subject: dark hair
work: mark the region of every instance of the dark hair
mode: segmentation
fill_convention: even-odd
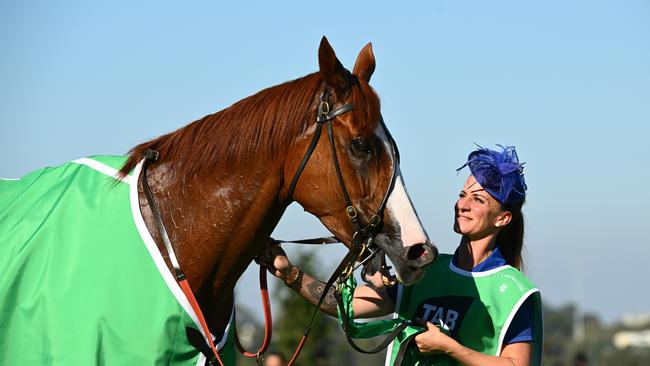
[[[502,204],[502,210],[511,212],[512,218],[508,225],[502,228],[496,239],[497,246],[508,264],[520,270],[523,270],[522,252],[523,248],[524,228],[524,218],[522,212],[522,207],[525,201],[524,199],[523,201],[512,203]]]

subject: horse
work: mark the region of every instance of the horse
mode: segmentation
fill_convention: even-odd
[[[351,247],[355,240],[355,223],[373,223],[377,230],[375,242],[388,256],[393,264],[398,280],[405,284],[413,283],[422,276],[425,266],[435,258],[436,249],[429,239],[408,196],[390,135],[381,119],[379,98],[369,83],[375,68],[375,59],[370,42],[359,52],[352,73],[343,67],[327,39],[323,36],[318,51],[319,71],[263,90],[220,111],[197,120],[177,130],[133,147],[125,158],[110,169],[109,157],[103,160],[115,182],[129,181],[136,206],[133,214],[141,217],[141,235],[150,235],[152,246],[157,250],[148,249],[169,274],[174,272],[174,255],[182,269],[211,332],[220,336],[229,327],[233,304],[233,293],[236,282],[264,246],[289,204],[296,202],[321,221],[326,228],[346,246]],[[319,115],[328,115],[329,133],[320,135]],[[0,309],[17,311],[19,304],[7,305],[7,294]],[[157,157],[148,165],[142,157],[154,150]],[[160,231],[156,222],[156,211],[166,230]],[[168,236],[173,254],[166,249],[164,236]],[[89,166],[99,166],[96,160],[80,162]],[[97,337],[108,337],[110,331],[103,329]],[[178,292],[177,285],[166,280],[172,291]],[[8,348],[8,342],[0,338],[0,348]],[[0,216],[8,213],[0,204]],[[115,263],[114,272],[120,271],[119,263]],[[154,200],[147,198],[147,188]]]

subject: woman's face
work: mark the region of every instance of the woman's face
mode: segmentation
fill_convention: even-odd
[[[497,201],[470,175],[460,193],[455,206],[455,212],[454,231],[473,240],[478,240],[497,233],[501,228],[509,223],[511,217],[511,213],[507,211],[503,211],[499,202]]]

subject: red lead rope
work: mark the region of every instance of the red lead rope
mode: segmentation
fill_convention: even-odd
[[[262,360],[261,358],[268,348],[269,347],[272,333],[272,318],[267,281],[267,268],[264,266],[260,266],[259,277],[260,289],[264,312],[265,326],[265,336],[262,345],[256,353],[247,352],[240,343],[237,333],[236,321],[235,324],[235,343],[240,353],[246,357],[252,358],[255,357],[260,365]],[[306,331],[301,339],[288,364],[290,366],[294,363],[301,351],[310,331]]]
[[[210,332],[202,312],[186,278],[178,282],[182,290],[186,296],[197,317],[202,328],[203,332],[214,355],[220,366],[225,366],[220,358],[211,336]]]
[[[269,347],[272,331],[272,320],[270,304],[266,274],[267,270],[265,266],[260,266],[259,276],[260,282],[260,289],[264,311],[265,325],[265,335],[263,343],[257,353],[252,353],[245,351],[241,344],[237,335],[236,320],[234,325],[235,329],[235,343],[240,352],[246,357],[255,357],[259,359]],[[186,278],[178,282],[183,292],[186,296],[199,321],[201,327],[216,360],[218,361],[220,366],[225,366],[219,355],[213,341],[206,321],[190,286]]]
[[[250,358],[255,357],[259,359],[266,351],[269,347],[272,333],[272,318],[267,281],[267,268],[260,265],[259,275],[260,289],[264,312],[265,328],[265,334],[263,342],[257,353],[251,353],[246,351],[241,344],[237,333],[236,321],[235,324],[235,344],[242,355]]]
[[[236,320],[234,325],[235,337],[235,344],[243,356],[251,358],[255,357],[260,363],[262,355],[268,350],[272,333],[272,318],[267,281],[267,270],[265,266],[260,266],[259,276],[260,284],[260,289],[264,311],[265,327],[265,336],[262,345],[256,353],[247,352],[240,343],[237,333]],[[225,366],[219,355],[213,341],[208,327],[202,312],[187,280],[188,279],[184,279],[178,282],[183,292],[186,296],[199,321],[201,327],[215,358],[218,362],[220,366]],[[310,332],[306,331],[299,343],[288,365],[291,366],[297,358]]]

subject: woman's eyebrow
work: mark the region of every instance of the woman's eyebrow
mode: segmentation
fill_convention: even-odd
[[[476,192],[483,192],[486,190],[482,188],[480,189],[478,189],[471,191],[471,193],[476,194],[478,193]],[[481,196],[480,194],[479,196]]]

